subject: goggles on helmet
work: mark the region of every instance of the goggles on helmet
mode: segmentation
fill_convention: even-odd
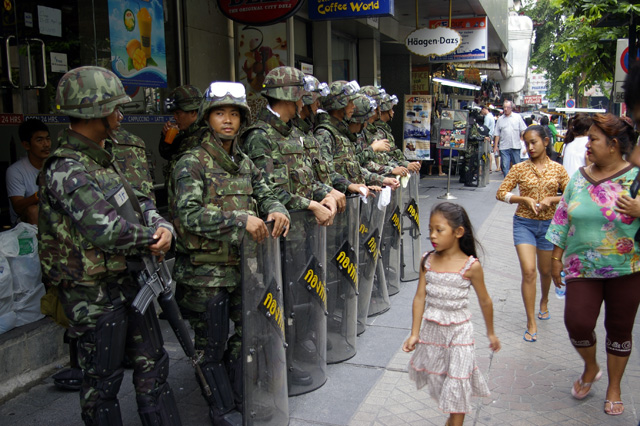
[[[321,82],[318,86],[317,90],[316,90],[320,95],[321,96],[328,96],[330,93],[330,89],[327,83],[325,82]]]
[[[369,98],[370,107],[370,111],[373,110],[375,110],[378,106],[377,102],[371,97],[367,96],[368,100]]]
[[[398,97],[395,95],[391,95],[388,101],[389,102],[394,106],[398,104],[399,102]]]
[[[164,102],[165,108],[167,112],[173,112],[178,109],[174,98],[166,98]]]
[[[240,83],[234,82],[213,82],[209,87],[205,93],[205,100],[213,100],[213,98],[222,98],[228,95],[242,102],[246,102],[246,93],[244,85]]]
[[[305,92],[313,92],[317,91],[318,87],[316,83],[317,81],[314,77],[307,75],[305,75],[303,81],[303,88]]]
[[[343,90],[343,92],[348,96],[350,96],[354,95],[358,93],[360,89],[360,87],[357,81],[353,80],[344,85]]]

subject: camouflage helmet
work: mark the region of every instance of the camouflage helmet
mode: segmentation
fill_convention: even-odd
[[[205,92],[203,101],[199,110],[198,119],[206,121],[211,110],[217,107],[230,106],[235,106],[240,109],[243,125],[248,125],[250,118],[250,109],[246,100],[246,91],[243,84],[235,82],[212,82]]]
[[[190,85],[185,85],[177,87],[173,90],[165,101],[165,108],[167,112],[173,112],[177,110],[181,110],[186,112],[199,110],[200,107],[203,101],[203,96],[201,90],[194,86]]]
[[[331,82],[330,89],[330,93],[326,96],[322,98],[322,108],[328,111],[341,109],[346,107],[349,102],[353,99],[360,89],[359,84],[354,80],[348,82],[344,80]]]
[[[305,78],[305,93],[302,98],[304,105],[309,105],[313,104],[316,100],[322,96],[325,96],[329,94],[329,87],[325,82],[321,83],[318,79],[308,74]],[[306,90],[307,88],[311,88],[311,90]]]
[[[301,99],[304,94],[305,76],[303,72],[293,67],[281,66],[273,69],[266,75],[263,84],[262,95],[268,97],[275,99],[296,102]]]
[[[385,93],[382,100],[381,105],[381,111],[386,111],[384,112],[391,110],[394,106],[398,104],[398,99],[396,95],[390,95]]]
[[[369,85],[367,86],[363,86],[360,91],[360,93],[362,93],[372,98],[373,98],[378,105],[380,105],[382,98],[386,93],[385,89],[376,87],[376,86]]]
[[[118,105],[131,102],[130,97],[126,94],[121,81],[113,72],[101,67],[93,66],[83,66],[72,70],[63,75],[57,86],[55,101],[57,111],[69,116],[84,119],[102,118],[111,115]]]
[[[350,120],[351,123],[363,123],[373,116],[376,115],[377,103],[374,99],[364,94],[358,93],[353,101],[355,106],[355,108]]]

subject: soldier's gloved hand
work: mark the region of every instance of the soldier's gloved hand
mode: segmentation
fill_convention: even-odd
[[[289,232],[290,226],[289,220],[286,215],[281,213],[275,212],[268,214],[267,221],[274,220],[274,225],[272,235],[273,238],[278,238],[276,237],[282,236],[286,237]]]
[[[395,167],[392,171],[392,174],[398,176],[405,176],[409,173],[409,169],[402,166],[397,166],[399,167]]]
[[[383,139],[379,140],[375,140],[371,145],[371,149],[372,148],[374,152],[382,152],[389,151],[390,149],[390,144],[388,140],[389,139]]]
[[[399,187],[400,184],[399,183],[397,179],[388,177],[383,179],[383,184],[392,188],[392,190],[394,190]]]
[[[308,208],[308,209],[312,211],[315,217],[318,224],[322,226],[328,226],[332,223],[334,214],[335,214],[335,210],[333,212],[322,204],[312,200]]]
[[[415,162],[411,162],[408,166],[408,169],[412,172],[416,173],[420,173],[419,172],[421,168],[421,162],[419,161],[413,161]]]
[[[171,232],[168,228],[162,227],[158,227],[154,233],[153,238],[157,241],[148,247],[154,256],[159,256],[161,261],[165,254],[170,250],[173,236]]]
[[[337,207],[338,212],[341,213],[345,211],[346,207],[346,195],[343,193],[334,189],[332,189],[332,190],[329,194],[329,196],[333,197],[336,201]]]
[[[268,230],[266,225],[264,221],[256,216],[248,215],[246,225],[246,231],[251,235],[252,239],[258,243],[261,243],[268,235]],[[275,224],[274,227],[275,230]]]

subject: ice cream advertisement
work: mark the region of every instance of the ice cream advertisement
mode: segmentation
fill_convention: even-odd
[[[413,161],[428,160],[431,158],[430,146],[431,134],[431,120],[432,98],[430,95],[412,95],[404,95],[404,153],[406,158]]]
[[[163,0],[108,0],[112,69],[122,81],[126,85],[152,87],[167,87],[167,80],[166,57],[163,8]]]

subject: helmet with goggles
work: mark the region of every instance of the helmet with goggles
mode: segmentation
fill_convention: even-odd
[[[246,100],[246,90],[243,84],[235,82],[212,82],[205,92],[203,101],[199,111],[199,120],[206,121],[211,110],[218,107],[231,106],[238,107],[241,112],[242,120],[244,125],[248,125],[250,118],[250,110]]]
[[[339,80],[331,83],[329,87],[330,91],[328,95],[322,98],[322,103],[323,109],[330,111],[333,110],[338,110],[346,107],[349,101],[353,100],[360,89],[358,82],[354,80],[350,81]]]
[[[72,117],[83,119],[103,118],[111,115],[118,105],[131,102],[130,97],[126,94],[121,81],[112,71],[96,66],[84,66],[72,70],[63,75],[58,84],[55,97],[56,109],[60,112]]]
[[[363,86],[360,91],[360,93],[362,93],[374,99],[379,106],[381,102],[383,97],[386,93],[385,89],[370,85],[366,86]]]
[[[202,92],[197,87],[190,85],[185,85],[177,87],[173,90],[165,101],[165,107],[166,111],[171,113],[177,110],[181,110],[186,112],[199,110],[203,100]]]
[[[385,111],[385,112],[390,110],[396,105],[400,102],[399,101],[396,95],[391,95],[385,94],[383,97],[381,104],[381,111]]]
[[[350,122],[355,123],[363,123],[376,114],[377,102],[372,98],[364,94],[360,93],[353,100],[355,108],[350,120]]]
[[[305,76],[303,72],[293,67],[281,66],[273,69],[266,75],[263,84],[262,95],[268,97],[275,99],[296,102],[302,98],[305,92],[309,89],[313,88],[313,80],[309,79],[305,80]]]
[[[303,101],[304,105],[309,105],[313,104],[316,100],[322,96],[326,96],[330,93],[328,84],[324,82],[319,82],[319,80],[313,76],[305,76],[305,94],[303,96]],[[306,90],[308,87],[311,90]]]

